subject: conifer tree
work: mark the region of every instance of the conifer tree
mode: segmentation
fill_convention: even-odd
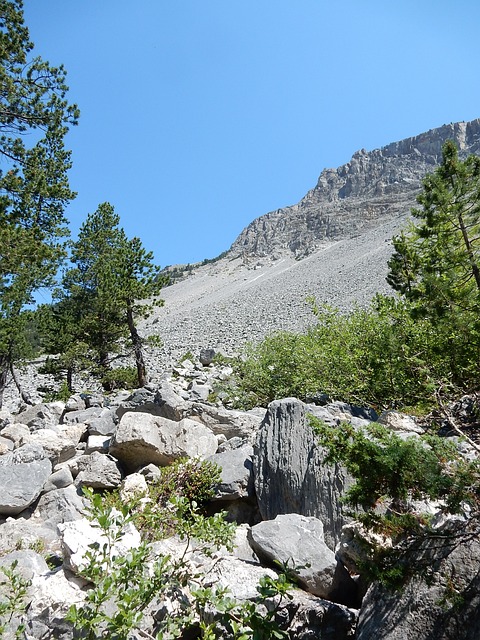
[[[64,254],[64,237],[68,234],[64,212],[65,206],[75,195],[69,188],[67,172],[70,167],[70,153],[64,149],[64,139],[69,126],[77,123],[79,109],[66,101],[66,74],[63,67],[53,67],[39,57],[32,57],[33,46],[24,22],[21,0],[0,0],[0,337],[0,407],[9,371],[13,374],[13,364],[26,353],[24,334],[26,322],[25,308],[32,302],[33,293],[40,287],[50,285]]]
[[[101,375],[106,390],[110,390],[111,386],[108,374],[111,368],[112,359],[119,353],[124,355],[126,342],[130,342],[136,363],[138,386],[146,385],[147,377],[143,353],[143,341],[138,332],[136,323],[139,317],[147,317],[154,307],[163,304],[157,296],[165,280],[159,274],[160,268],[153,264],[153,253],[145,251],[139,238],[128,239],[111,204],[103,203],[86,220],[81,228],[76,242],[71,243],[71,262],[75,265],[64,274],[63,289],[58,298],[60,305],[57,310],[68,310],[69,318],[62,312],[60,318],[67,321],[71,330],[71,342],[77,341],[86,345],[91,353],[92,372]],[[65,351],[72,354],[79,353],[71,344]]]

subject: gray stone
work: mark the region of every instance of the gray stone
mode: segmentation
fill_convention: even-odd
[[[94,451],[91,455],[87,456],[88,460],[76,477],[75,482],[76,486],[86,486],[98,489],[112,489],[119,486],[123,478],[123,472],[119,462],[112,456]]]
[[[155,395],[155,404],[158,408],[158,415],[165,417],[172,420],[178,421],[187,416],[188,410],[188,404],[174,389],[171,383],[167,381],[162,381]]]
[[[192,457],[204,459],[216,452],[217,444],[216,438],[211,431],[201,424],[195,421],[187,419],[176,422],[146,413],[128,412],[122,416],[117,431],[110,444],[110,453],[119,459],[128,471],[134,471],[147,464],[152,463],[161,466],[165,466],[177,459],[183,457]]]
[[[99,435],[90,435],[87,440],[85,451],[86,456],[87,455],[96,451],[106,453],[108,452],[109,446],[111,439],[109,436]]]
[[[212,348],[205,348],[200,350],[199,360],[203,367],[204,366],[208,366],[213,363],[216,353],[214,349]]]
[[[14,424],[9,424],[3,428],[1,432],[1,436],[6,439],[11,440],[15,449],[26,443],[30,440],[30,429],[26,425],[13,423]]]
[[[56,533],[58,524],[65,522],[77,520],[84,516],[86,502],[79,494],[75,486],[69,485],[68,487],[55,489],[41,495],[31,520],[34,523],[40,526],[50,527]]]
[[[29,445],[21,448],[0,457],[0,486],[2,490],[0,494],[0,514],[11,515],[20,513],[32,504],[39,496],[52,471],[52,465],[41,448]]]
[[[248,412],[228,410],[222,407],[197,403],[193,403],[188,411],[189,416],[205,425],[217,435],[222,434],[229,439],[236,436],[243,438],[253,438],[261,424],[263,418]]]
[[[67,466],[51,474],[46,483],[43,490],[45,492],[51,491],[56,489],[65,488],[73,484],[73,477]]]
[[[64,403],[40,403],[25,410],[15,416],[15,421],[27,425],[32,430],[49,428],[58,425],[64,408]]]
[[[96,420],[109,413],[109,410],[101,407],[92,407],[76,411],[72,411],[65,413],[63,417],[63,421],[65,424],[78,423],[83,423],[87,425]]]
[[[212,389],[209,385],[195,381],[193,381],[188,388],[189,393],[192,401],[201,401],[206,402],[208,399],[212,391]]]
[[[215,500],[226,500],[230,501],[242,498],[252,498],[255,494],[254,490],[252,457],[254,448],[250,445],[244,445],[243,447],[224,451],[216,454],[209,458],[209,459],[221,468],[221,482],[215,487]]]
[[[424,434],[424,429],[418,425],[413,417],[411,416],[394,411],[383,411],[378,419],[378,422],[393,431],[417,434]]]
[[[75,456],[76,451],[74,442],[52,430],[47,428],[43,429],[39,429],[33,432],[30,437],[30,443],[36,443],[42,446],[48,457],[51,461],[53,465],[64,462],[69,459]]]
[[[347,520],[342,507],[341,498],[348,484],[345,472],[338,464],[325,464],[326,452],[316,444],[315,436],[308,422],[306,405],[296,399],[288,398],[270,404],[255,445],[254,468],[255,487],[260,511],[264,520],[274,519],[278,514],[295,513],[307,516],[315,516],[323,522],[327,545],[333,550],[339,539],[342,527]]]
[[[277,562],[287,566],[297,578],[299,584],[307,591],[320,597],[329,599],[335,587],[334,580],[337,564],[334,553],[325,545],[322,522],[316,518],[303,516],[296,514],[278,515],[274,520],[261,522],[251,528],[249,538],[251,546],[259,558],[271,564]]]

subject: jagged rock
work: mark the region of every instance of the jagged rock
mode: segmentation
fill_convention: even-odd
[[[60,402],[54,402],[52,403],[41,403],[31,407],[20,413],[15,416],[15,421],[27,425],[33,431],[39,429],[43,429],[58,425],[59,421],[64,409],[64,404]]]
[[[209,385],[195,381],[194,381],[189,385],[188,390],[192,401],[196,402],[201,401],[206,402],[208,399],[213,389]]]
[[[75,482],[77,486],[85,486],[97,489],[112,489],[120,485],[124,475],[121,467],[118,461],[113,456],[95,451],[85,457],[85,461],[81,463],[81,469],[76,477]]]
[[[138,500],[148,495],[148,487],[145,476],[140,473],[135,473],[127,476],[122,482],[120,486],[120,497],[124,504],[129,504],[134,500]]]
[[[80,496],[75,486],[69,485],[68,487],[55,489],[46,493],[42,494],[31,518],[32,522],[45,527],[49,527],[57,533],[57,525],[61,523],[77,520],[84,517],[84,513],[86,504],[84,499]]]
[[[78,411],[82,411],[86,408],[86,404],[84,399],[81,394],[73,394],[68,400],[65,405],[65,412]]]
[[[146,413],[128,412],[122,416],[117,431],[110,444],[110,453],[119,459],[128,471],[136,471],[139,467],[152,463],[163,467],[181,457],[192,457],[204,459],[216,452],[217,441],[212,431],[196,421],[185,419],[178,422]]]
[[[345,606],[322,599],[294,588],[291,592],[294,598],[285,601],[279,611],[278,618],[283,622],[283,626],[287,628],[291,640],[352,640],[355,636],[355,631],[358,615],[356,611]]]
[[[144,388],[137,389],[125,400],[117,407],[116,412],[117,419],[121,419],[126,412],[134,412],[149,413],[153,415],[162,415],[160,407],[156,400],[156,394],[150,389],[144,387]]]
[[[33,549],[40,548],[49,551],[56,549],[58,538],[58,533],[42,521],[29,519],[8,517],[0,526],[0,557],[15,550],[32,548]]]
[[[214,455],[208,459],[221,467],[221,481],[215,488],[215,500],[229,501],[245,498],[253,498],[254,494],[253,471],[252,459],[253,453],[253,447],[250,445],[245,445],[239,448],[231,449]]]
[[[477,640],[480,636],[480,540],[478,534],[478,524],[467,525],[453,522],[446,527],[436,531],[434,535],[423,538],[407,555],[408,563],[415,571],[414,576],[407,576],[401,589],[392,589],[375,582],[369,589],[362,604],[356,639],[361,640],[416,640],[420,638],[439,640]]]
[[[94,406],[81,410],[64,413],[63,420],[64,424],[81,423],[88,425],[93,422],[111,414],[111,410],[98,406]]]
[[[264,520],[274,519],[278,514],[293,513],[319,518],[323,522],[327,545],[333,550],[339,539],[342,527],[346,522],[341,503],[341,498],[348,484],[347,477],[340,465],[325,464],[325,453],[316,443],[312,429],[307,420],[307,406],[292,397],[270,403],[255,444],[254,467],[255,487],[260,511]]]
[[[26,632],[28,638],[37,638],[43,640],[54,638],[61,640],[69,640],[74,636],[73,625],[65,620],[70,607],[74,605],[81,606],[85,599],[86,593],[83,589],[84,581],[70,574],[67,579],[63,568],[59,568],[54,571],[41,575],[37,575],[33,577],[31,589],[32,597],[27,612]]]
[[[104,453],[108,453],[109,446],[111,439],[109,436],[101,435],[90,435],[87,440],[86,444],[85,453],[87,455],[96,451]]]
[[[0,409],[0,432],[5,428],[10,425],[14,424],[15,420],[13,415],[8,411],[4,409]]]
[[[297,579],[299,584],[307,591],[322,598],[330,599],[335,586],[334,581],[337,565],[334,553],[326,545],[324,541],[323,526],[322,522],[316,518],[303,516],[296,514],[278,515],[274,520],[261,522],[251,528],[249,538],[252,548],[258,557],[270,564],[276,561],[288,566]]]
[[[1,437],[10,440],[13,444],[15,449],[26,443],[30,440],[30,429],[25,425],[17,423],[10,423],[1,430]]]
[[[372,560],[374,550],[378,549],[389,550],[392,546],[392,542],[390,538],[384,535],[367,530],[363,524],[353,520],[342,528],[341,537],[335,551],[337,557],[352,574],[361,574],[363,565],[367,562]]]
[[[218,407],[211,405],[193,403],[189,409],[188,414],[192,419],[197,420],[213,431],[216,435],[223,434],[229,439],[233,437],[252,438],[260,426],[263,419],[254,414],[247,412],[228,410],[222,407]]]
[[[162,381],[155,395],[155,403],[159,408],[159,413],[157,414],[169,419],[178,421],[187,416],[188,405],[181,396],[176,393],[171,383],[167,381]]]
[[[52,471],[52,466],[41,445],[28,444],[12,452],[7,453],[0,457],[0,486],[2,490],[0,494],[0,514],[11,515],[20,513],[32,504],[40,495],[46,482]]]
[[[110,436],[114,434],[116,430],[115,414],[109,409],[104,408],[99,416],[86,422],[88,426],[88,434],[95,436]]]

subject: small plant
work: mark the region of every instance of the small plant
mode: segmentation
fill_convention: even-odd
[[[26,599],[28,589],[31,585],[31,581],[24,579],[17,570],[18,562],[15,559],[9,567],[1,566],[0,571],[5,576],[0,581],[0,637],[2,637],[9,625],[18,617],[22,618],[27,606]],[[15,633],[15,638],[21,638],[25,629],[25,624],[21,621],[17,626]]]
[[[106,385],[110,390],[119,389],[132,389],[138,387],[138,382],[136,369],[133,367],[118,367],[105,371],[101,378],[102,385]]]
[[[191,542],[195,539],[195,552],[210,555],[223,545],[231,549],[234,525],[226,523],[221,513],[209,519],[200,514],[195,504],[182,497],[173,498],[165,507],[176,522],[176,533],[185,543],[184,552],[177,558],[167,555],[153,555],[151,546],[144,542],[136,549],[132,549],[124,556],[114,556],[114,547],[120,538],[125,524],[135,519],[126,505],[121,512],[105,503],[101,495],[86,489],[86,494],[90,501],[90,517],[102,534],[104,543],[91,546],[86,558],[87,562],[82,573],[93,585],[82,606],[71,606],[68,617],[81,637],[90,640],[105,637],[126,640],[138,632],[142,637],[166,640],[183,637],[186,631],[195,630],[196,636],[208,640],[227,638],[246,640],[286,639],[288,635],[280,629],[275,617],[281,602],[288,597],[288,581],[284,575],[275,579],[264,577],[258,587],[259,597],[257,603],[237,603],[229,597],[225,589],[206,587],[205,579],[188,560],[191,549]],[[144,619],[147,611],[153,608],[152,632],[146,630]],[[164,601],[175,601],[175,606],[165,615]],[[274,604],[266,607],[267,601]]]

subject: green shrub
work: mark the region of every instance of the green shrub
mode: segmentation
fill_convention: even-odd
[[[408,305],[396,299],[378,296],[368,309],[356,309],[345,315],[328,307],[313,307],[318,322],[304,334],[281,332],[270,336],[257,346],[248,346],[244,359],[235,363],[235,384],[229,395],[242,407],[265,406],[274,399],[291,396],[303,399],[322,394],[333,399],[380,408],[413,408],[423,411],[435,405],[438,388],[448,397],[471,386],[478,375],[480,358],[475,346],[477,342],[469,343],[467,327],[453,331],[452,327],[433,325],[429,320],[412,318]]]

